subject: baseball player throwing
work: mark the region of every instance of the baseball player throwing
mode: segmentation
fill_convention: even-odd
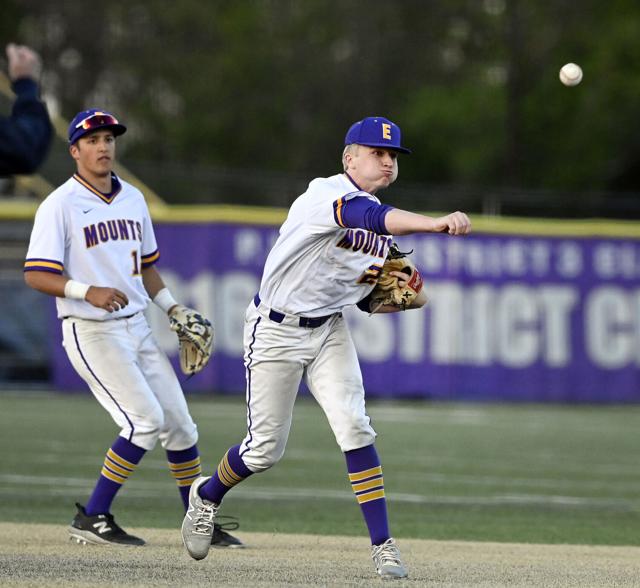
[[[260,289],[246,311],[244,335],[248,431],[242,442],[228,449],[211,477],[199,477],[190,488],[189,505],[182,527],[183,542],[191,557],[202,560],[208,553],[215,517],[226,492],[253,474],[267,470],[283,456],[291,424],[293,406],[302,378],[324,411],[340,448],[344,452],[349,479],[369,531],[376,570],[383,578],[402,578],[408,575],[389,529],[381,464],[374,445],[375,435],[365,408],[365,393],[355,348],[341,311],[351,304],[371,313],[371,296],[394,235],[429,232],[465,235],[471,230],[468,216],[460,211],[436,219],[383,205],[375,194],[395,181],[398,174],[398,153],[410,151],[402,146],[399,126],[382,117],[369,117],[352,125],[346,136],[343,158],[344,173],[311,181],[306,192],[295,200],[266,261]],[[427,301],[423,291],[416,285],[414,298],[408,306],[376,305],[376,312],[393,312],[403,308],[419,308]],[[409,276],[396,272],[401,285],[406,285]]]
[[[93,109],[79,113],[70,124],[68,134],[70,154],[76,163],[77,172],[44,200],[37,211],[24,269],[26,283],[37,290],[56,297],[57,313],[62,322],[63,345],[74,368],[85,381],[98,401],[122,430],[106,454],[99,478],[86,506],[77,505],[78,511],[70,527],[71,538],[81,543],[143,545],[144,541],[125,532],[115,521],[109,509],[118,491],[137,467],[145,453],[153,448],[158,440],[166,451],[170,471],[175,479],[186,510],[190,485],[202,472],[197,444],[197,432],[178,380],[166,356],[156,344],[143,313],[150,299],[170,315],[188,310],[176,303],[154,266],[159,254],[148,209],[142,193],[113,174],[116,138],[127,129],[109,112]],[[210,539],[216,546],[238,546],[242,543],[218,526]]]

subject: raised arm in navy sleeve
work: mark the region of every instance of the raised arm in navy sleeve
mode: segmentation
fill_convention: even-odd
[[[52,137],[52,127],[46,107],[38,97],[38,87],[35,81],[29,78],[21,78],[13,81],[13,89],[17,96],[12,109],[11,117],[0,117],[0,176],[33,173],[46,157]]]
[[[334,219],[339,226],[346,228],[361,228],[372,231],[378,234],[384,235],[388,234],[384,221],[387,213],[394,207],[377,203],[366,197],[357,197],[347,200],[345,196],[334,202]]]

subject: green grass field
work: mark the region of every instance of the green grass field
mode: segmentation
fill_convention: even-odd
[[[379,436],[377,446],[382,459],[393,535],[400,537],[515,542],[640,545],[640,406],[611,407],[439,404],[408,402],[369,402],[369,412]],[[0,473],[0,521],[68,524],[75,511],[74,501],[86,502],[100,468],[104,454],[118,432],[108,416],[90,396],[1,392],[0,397],[0,429],[2,433],[2,467]],[[285,458],[273,469],[248,480],[228,495],[221,513],[239,517],[242,531],[361,535],[367,534],[347,481],[343,459],[320,408],[309,398],[299,398]],[[146,456],[113,505],[118,521],[125,527],[178,528],[183,517],[177,491],[166,467],[164,452],[158,447]],[[191,411],[200,428],[200,448],[206,470],[210,471],[227,448],[241,440],[245,426],[245,409],[242,397],[190,397]]]

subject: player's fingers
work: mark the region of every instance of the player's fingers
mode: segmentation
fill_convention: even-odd
[[[116,289],[114,289],[113,297],[114,301],[118,303],[120,307],[123,307],[127,305],[129,301],[128,298],[125,293],[122,292]]]
[[[441,217],[437,219],[436,218],[436,223],[435,232],[444,233],[448,232],[449,231],[449,227],[448,216],[444,216],[446,217]]]
[[[406,273],[399,271],[392,271],[388,273],[398,279],[398,284],[402,287],[405,285],[408,280],[410,276],[409,277]]]
[[[470,226],[470,222],[467,215],[464,213],[458,211],[449,215],[449,234],[454,235],[459,235],[468,234]]]
[[[449,228],[448,233],[451,235],[455,235],[457,234],[458,226],[457,214],[455,213],[451,213],[453,214],[448,215],[448,222]]]
[[[120,308],[127,306],[128,302],[127,298],[121,296],[115,295],[112,300],[112,303],[118,305],[119,309]]]
[[[97,305],[109,312],[113,312],[119,310],[128,304],[128,298],[124,293],[114,288],[104,288],[101,293],[101,299],[102,303]]]
[[[460,229],[459,234],[465,235],[469,233],[471,229],[471,222],[468,216],[464,213],[460,213],[459,221],[460,219]]]
[[[466,225],[465,230],[465,234],[467,234],[471,232],[471,221],[467,215],[465,214]]]
[[[104,304],[101,307],[108,311],[113,312],[118,310],[122,307],[116,296],[113,292],[109,291],[107,294]]]

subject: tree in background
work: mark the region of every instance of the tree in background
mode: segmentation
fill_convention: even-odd
[[[422,1],[383,2],[378,0],[243,0],[236,2],[183,0],[173,3],[162,0],[112,0],[106,3],[7,1],[1,31],[6,35],[13,31],[43,54],[48,74],[44,84],[65,118],[85,107],[100,104],[121,114],[131,130],[122,146],[133,169],[162,194],[174,200],[216,199],[214,185],[228,173],[225,191],[250,179],[253,193],[282,174],[315,175],[338,166],[344,132],[353,121],[375,113],[399,122],[414,154],[402,160],[403,176],[415,182],[461,187],[557,189],[561,190],[638,189],[638,135],[636,129],[640,76],[631,75],[640,57],[638,30],[640,6],[633,0],[532,2],[528,0]],[[586,77],[579,87],[567,88],[558,82],[558,69],[569,60],[582,64]]]

